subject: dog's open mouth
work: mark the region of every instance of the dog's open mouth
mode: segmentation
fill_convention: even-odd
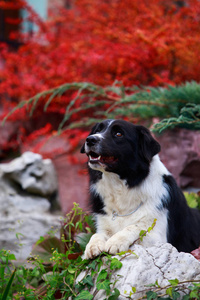
[[[112,163],[118,160],[113,156],[106,156],[100,155],[92,151],[88,153],[89,161],[91,163],[100,163],[107,164]]]

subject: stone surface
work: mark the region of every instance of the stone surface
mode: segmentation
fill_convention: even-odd
[[[26,152],[20,157],[6,164],[0,164],[0,245],[0,249],[3,248],[10,250],[15,254],[17,258],[24,259],[30,254],[33,244],[38,240],[40,236],[45,235],[53,226],[55,230],[60,228],[60,216],[51,214],[50,212],[57,200],[57,187],[58,189],[56,174],[54,167],[50,159],[43,160],[41,155],[30,152]]]
[[[9,163],[1,164],[0,167],[0,172],[2,173],[2,177],[4,177],[11,181],[17,183],[21,186],[22,190],[32,193],[40,195],[50,195],[57,190],[57,179],[55,170],[53,165],[50,159],[46,159],[42,160],[42,155],[30,152],[26,152],[20,157],[15,159]]]
[[[119,300],[125,299],[125,291],[127,291],[126,297],[132,290],[132,286],[136,288],[136,293],[130,297],[133,299],[137,299],[145,295],[145,290],[148,291],[147,285],[153,284],[157,281],[160,286],[164,287],[169,284],[168,280],[172,280],[177,278],[180,282],[188,280],[200,280],[200,262],[190,254],[181,252],[180,254],[171,244],[161,244],[146,248],[145,248],[140,245],[136,245],[132,246],[132,249],[136,255],[131,254],[131,255],[122,260],[123,266],[112,275],[111,281],[113,282],[117,279],[115,286],[120,292]],[[103,290],[101,289],[96,297],[99,300],[103,300],[106,296]],[[83,272],[78,279],[79,281],[84,276]]]
[[[181,188],[192,187],[200,188],[200,132],[184,129],[179,128],[175,128],[172,130],[167,130],[161,135],[155,137],[161,145],[160,157],[162,161],[168,169],[173,175]]]
[[[69,160],[69,155],[62,155],[52,160],[54,164],[58,175],[59,195],[62,210],[65,214],[69,212],[73,206],[73,202],[79,203],[80,207],[85,210],[89,209],[88,205],[88,201],[89,193],[88,194],[89,186],[89,177],[87,173],[87,157],[79,153],[79,150],[76,154],[76,157],[79,163],[74,163]],[[84,158],[85,161],[81,163]]]
[[[200,261],[200,246],[199,248],[192,251],[191,253],[194,257]]]
[[[43,212],[39,210],[31,212],[16,212],[14,209],[13,214],[9,213],[8,215],[0,215],[0,249],[5,248],[3,249],[11,250],[11,252],[15,254],[16,258],[22,260],[26,260],[32,250],[32,248],[35,243],[41,236],[45,236],[50,230],[55,230],[59,236],[59,231],[61,224],[59,215],[53,215],[47,212]]]

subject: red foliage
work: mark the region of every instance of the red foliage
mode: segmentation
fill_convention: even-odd
[[[200,2],[196,0],[187,1],[188,5],[181,8],[175,5],[175,1],[151,0],[153,1],[139,0],[134,1],[130,0],[118,1],[87,0],[75,1],[70,9],[60,8],[51,13],[47,23],[42,22],[25,1],[17,0],[13,2],[1,1],[0,8],[4,9],[25,7],[28,11],[30,19],[34,20],[41,30],[31,38],[21,36],[21,41],[24,41],[17,51],[11,51],[6,45],[1,45],[0,54],[0,90],[2,117],[19,101],[30,98],[37,93],[67,82],[82,81],[93,82],[103,86],[111,84],[116,79],[122,81],[126,86],[137,85],[159,85],[164,86],[169,83],[176,84],[191,80],[200,81],[199,65],[200,45]],[[51,118],[43,112],[42,103],[37,109],[32,122],[26,126],[22,142],[36,139],[39,130],[50,122],[52,127],[48,132],[47,136],[54,130],[64,114],[66,105],[70,102],[72,92],[64,97],[57,98],[49,108],[48,112]],[[20,111],[13,115],[12,121],[21,120],[26,121],[26,111]],[[77,114],[74,119],[80,119],[83,115]],[[19,20],[12,20],[12,22],[19,22]],[[74,104],[78,107],[78,101]]]

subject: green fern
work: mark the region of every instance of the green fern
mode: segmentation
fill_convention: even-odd
[[[166,129],[173,128],[178,126],[179,127],[188,128],[186,129],[200,130],[200,105],[196,105],[192,103],[187,103],[186,106],[181,109],[180,114],[177,118],[172,117],[172,118],[165,119],[158,123],[154,125],[153,131],[161,133],[159,132],[161,132]]]
[[[99,120],[107,118],[129,118],[132,122],[136,119],[143,120],[150,120],[155,117],[163,120],[154,126],[153,131],[157,132],[161,132],[166,129],[175,127],[175,126],[198,130],[200,129],[200,84],[194,82],[188,82],[179,86],[169,86],[166,88],[142,87],[140,88],[135,86],[131,87],[124,87],[121,82],[115,81],[112,86],[102,87],[88,82],[72,83],[67,83],[55,88],[42,92],[27,100],[21,102],[3,119],[3,124],[11,114],[18,109],[25,107],[29,108],[30,115],[33,114],[40,100],[43,99],[44,103],[44,110],[46,111],[51,103],[56,97],[60,97],[68,91],[77,91],[76,97],[70,100],[66,108],[65,113],[59,127],[59,131],[67,128],[71,128],[88,126]],[[71,117],[84,111],[84,118],[82,117],[71,123]],[[74,106],[78,98],[80,100],[80,104],[78,108]],[[86,113],[92,109],[92,115]],[[107,108],[105,111],[105,104]]]

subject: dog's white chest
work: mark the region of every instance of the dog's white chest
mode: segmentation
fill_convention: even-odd
[[[118,175],[113,173],[106,172],[102,174],[102,179],[92,186],[91,187],[92,191],[93,190],[100,195],[104,203],[104,209],[106,213],[110,216],[113,216],[113,212],[114,210],[117,214],[122,215],[128,214],[136,208],[140,203],[140,199],[134,199],[133,190],[129,189],[128,188],[125,180],[121,180]]]
[[[97,214],[96,218],[97,232],[101,232],[110,237],[116,233],[129,226],[134,224],[135,228],[142,228],[142,230],[147,230],[152,224],[155,218],[157,220],[157,224],[154,230],[154,234],[157,239],[163,242],[166,242],[167,225],[167,211],[163,210],[162,212],[158,209],[161,199],[167,192],[162,182],[162,176],[154,171],[157,168],[152,168],[147,180],[142,183],[141,185],[134,188],[128,188],[125,180],[121,180],[117,174],[106,172],[102,174],[102,178],[90,188],[100,195],[104,204],[105,215]],[[155,159],[155,163],[160,163],[159,159]],[[117,215],[113,218],[114,211]]]

